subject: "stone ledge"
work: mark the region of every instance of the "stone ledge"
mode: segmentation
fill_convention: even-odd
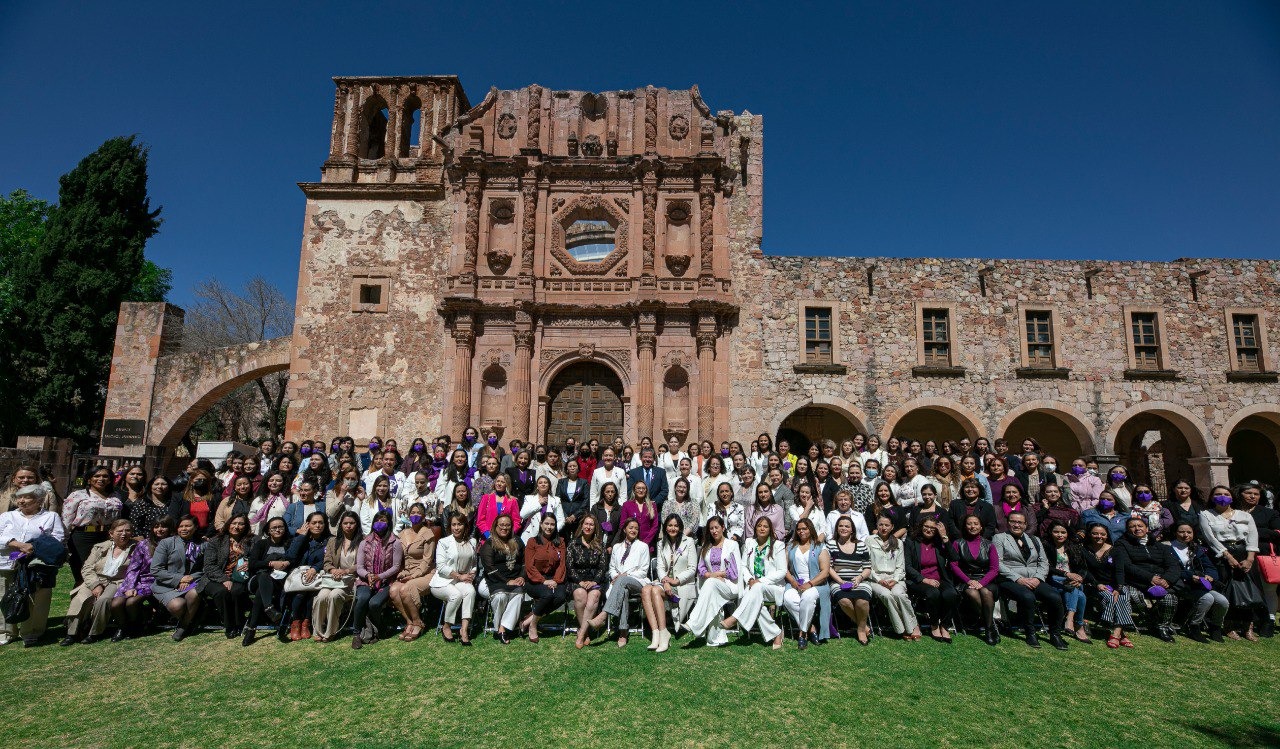
[[[847,366],[839,364],[805,364],[795,364],[793,368],[796,373],[805,374],[816,374],[843,375],[847,374]]]
[[[1226,373],[1226,378],[1228,382],[1238,383],[1243,382],[1275,383],[1280,380],[1280,373],[1272,371],[1253,372],[1243,371],[1230,371]]]
[[[965,367],[916,366],[912,368],[912,376],[917,377],[952,378],[964,377],[966,371]]]
[[[1124,380],[1139,381],[1172,381],[1181,380],[1179,370],[1163,369],[1157,370],[1135,369],[1124,369],[1123,376]]]
[[[1015,368],[1015,376],[1019,378],[1030,379],[1068,379],[1071,371],[1069,368],[1062,367],[1050,368],[1024,367]]]

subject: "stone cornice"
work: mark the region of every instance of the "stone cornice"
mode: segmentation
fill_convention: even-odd
[[[435,199],[443,199],[445,195],[444,187],[438,184],[410,183],[341,183],[299,182],[298,185],[307,198],[356,199],[407,199],[412,200]]]

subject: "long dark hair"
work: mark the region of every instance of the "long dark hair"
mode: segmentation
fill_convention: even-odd
[[[355,520],[355,531],[351,539],[352,547],[357,548],[363,540],[363,528],[359,514],[351,510],[347,510],[342,512],[336,525],[337,531],[334,536],[335,540],[335,550],[339,550],[345,540],[341,530],[343,521],[350,517]]]
[[[324,520],[323,529],[319,537],[311,537],[309,530],[305,531],[303,535],[308,541],[318,541],[325,542],[332,536],[325,513],[317,511],[313,511],[312,513],[308,514],[303,524],[305,529],[309,525],[311,520],[317,516]]]
[[[684,535],[684,523],[678,514],[672,514],[663,519],[662,524],[662,529],[659,540],[659,545],[664,543],[670,548],[675,548],[682,542]],[[666,525],[674,520],[677,524],[677,533],[673,544],[666,533]]]
[[[705,539],[702,550],[699,555],[701,559],[705,559],[710,549],[714,545],[711,540],[710,527],[712,523],[718,524],[722,530],[722,540],[728,538],[727,529],[723,520],[718,516],[712,516],[707,522],[704,527]]]

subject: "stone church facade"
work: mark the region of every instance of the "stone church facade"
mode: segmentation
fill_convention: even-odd
[[[1064,462],[1082,454],[1124,463],[1164,487],[1183,476],[1204,487],[1242,471],[1275,481],[1280,429],[1280,392],[1268,329],[1280,314],[1278,261],[1185,259],[1173,262],[1049,261],[791,257],[763,254],[763,118],[710,109],[698,89],[639,88],[601,93],[547,89],[491,90],[473,106],[455,77],[336,77],[332,135],[319,182],[300,183],[306,198],[294,333],[290,344],[288,438],[460,435],[466,425],[554,443],[575,435],[750,441],[760,432],[803,440],[862,432],[930,438],[1036,436]]]

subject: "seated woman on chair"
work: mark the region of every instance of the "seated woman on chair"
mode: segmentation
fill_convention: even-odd
[[[276,607],[278,593],[283,591],[285,578],[294,564],[288,552],[291,541],[287,526],[282,516],[269,518],[266,523],[265,532],[252,547],[249,558],[250,590],[254,597],[251,613],[243,634],[242,643],[246,647],[254,642],[255,630],[264,615],[274,626],[282,622],[282,614]],[[280,639],[287,641],[288,633],[281,627],[277,633]]]
[[[946,624],[954,620],[959,598],[950,570],[951,554],[950,540],[944,525],[928,515],[918,515],[909,538],[904,544],[907,586],[908,590],[924,602],[932,621],[930,636],[939,642],[950,643],[951,637]],[[921,492],[928,500],[927,485]]]
[[[393,605],[406,621],[406,627],[399,639],[406,642],[414,641],[426,628],[421,616],[422,596],[428,591],[435,567],[435,552],[438,527],[428,523],[426,504],[415,502],[407,508],[406,527],[398,533],[404,557],[403,568],[391,584],[389,593]]]
[[[745,585],[736,610],[722,622],[722,629],[731,630],[740,623],[749,637],[752,628],[758,623],[761,634],[766,642],[772,641],[773,650],[781,649],[783,638],[782,631],[765,607],[766,602],[782,605],[783,601],[787,571],[787,550],[785,544],[777,538],[772,520],[768,517],[762,516],[755,521],[753,536],[747,540],[743,550],[742,578]]]
[[[200,603],[197,587],[203,574],[203,545],[198,537],[199,529],[196,517],[184,514],[178,521],[176,535],[166,538],[157,545],[151,560],[151,574],[154,579],[152,590],[157,599],[178,621],[172,637],[176,641],[181,641],[195,625]]]
[[[301,526],[301,534],[294,536],[289,549],[289,555],[304,584],[311,585],[316,584],[316,577],[323,571],[325,554],[328,542],[332,535],[329,528],[326,514],[321,508],[309,512]],[[285,601],[290,613],[290,627],[288,635],[290,641],[311,639],[313,635],[311,627],[312,607],[319,588],[285,593]],[[304,480],[302,487],[305,495],[310,480]],[[290,506],[299,506],[300,502]]]
[[[591,623],[593,629],[601,629],[610,614],[618,619],[618,647],[624,647],[628,641],[629,625],[629,609],[627,603],[630,593],[638,593],[649,581],[650,556],[648,544],[639,539],[640,522],[634,517],[623,522],[621,538],[614,544],[609,565],[609,576],[610,582],[604,607]]]
[[[1218,571],[1205,548],[1199,544],[1196,534],[1196,524],[1190,521],[1174,521],[1173,538],[1169,545],[1181,568],[1181,579],[1174,584],[1179,597],[1194,603],[1184,630],[1190,639],[1202,642],[1212,639],[1216,642],[1223,642],[1223,624],[1229,608],[1229,600],[1219,589]],[[1205,637],[1206,622],[1208,633]]]
[[[863,518],[860,513],[839,516],[834,523],[833,538],[828,542],[827,550],[831,560],[829,575],[833,591],[832,596],[833,603],[855,622],[857,640],[863,645],[869,644],[870,629],[869,625],[870,605],[873,593],[869,582],[872,573],[869,553],[864,542],[857,536],[855,520]]]
[[[727,635],[721,626],[721,611],[726,604],[736,602],[740,593],[740,577],[739,550],[737,542],[727,535],[725,521],[720,517],[714,514],[706,522],[707,542],[701,550],[697,567],[699,578],[701,582],[697,602],[690,616],[688,624],[690,631],[697,637],[705,637],[708,646],[716,647],[727,643]]]
[[[553,513],[542,514],[537,524],[538,534],[526,544],[524,552],[525,578],[525,594],[533,599],[532,610],[520,623],[521,628],[527,630],[530,643],[536,643],[539,639],[537,627],[540,619],[563,606],[567,597],[566,579],[567,575],[565,544],[559,536],[559,523]]]
[[[672,514],[667,516],[663,524],[663,530],[655,552],[657,560],[657,579],[644,587],[641,594],[647,617],[652,613],[651,626],[656,622],[655,632],[662,638],[651,648],[664,653],[670,645],[670,633],[667,628],[666,604],[670,603],[676,632],[684,624],[684,620],[696,600],[696,562],[697,552],[693,539],[686,535],[681,515]]]
[[[392,514],[390,510],[380,509],[372,518],[371,533],[364,538],[358,550],[356,572],[357,577],[353,617],[355,634],[352,641],[352,649],[359,649],[365,644],[376,640],[376,628],[366,628],[367,617],[381,612],[389,599],[389,585],[403,568],[403,548],[399,540],[391,531]],[[371,638],[365,639],[365,629],[370,629]]]
[[[789,586],[784,593],[784,606],[798,625],[797,644],[802,651],[810,644],[819,644],[818,626],[813,621],[821,602],[821,595],[826,591],[830,565],[830,554],[818,539],[818,533],[810,517],[800,517],[795,524],[792,541],[787,551],[789,564],[786,580]]]
[[[343,584],[323,587],[317,594],[313,604],[313,639],[319,642],[327,642],[337,637],[343,621],[344,610],[354,599],[355,572],[359,546],[363,538],[361,521],[358,514],[350,510],[341,512],[337,524],[337,531],[327,544],[323,569],[335,581]]]
[[[491,529],[491,534],[480,549],[480,563],[484,576],[478,590],[480,596],[489,599],[495,631],[495,638],[504,645],[510,643],[510,632],[516,628],[524,595],[524,545],[514,535],[513,519],[507,514],[498,515]]]
[[[463,645],[470,646],[469,629],[476,592],[475,585],[478,557],[476,543],[471,534],[467,516],[455,513],[449,516],[448,526],[451,533],[436,544],[436,570],[430,586],[432,595],[445,603],[442,619],[442,638],[447,642],[455,642],[451,624],[461,614],[459,639]]]
[[[590,643],[590,623],[595,614],[608,578],[608,566],[611,555],[605,550],[596,515],[588,514],[583,516],[575,537],[567,549],[568,565],[568,588],[572,595],[578,626],[575,647],[581,649]]]
[[[904,544],[895,535],[893,519],[883,514],[877,520],[873,535],[867,543],[872,565],[871,585],[874,596],[885,604],[893,630],[907,641],[920,640],[921,634],[907,591]]]
[[[968,604],[980,614],[982,625],[985,631],[985,641],[993,646],[999,643],[1000,636],[994,621],[995,598],[996,594],[995,582],[999,574],[999,557],[994,545],[984,535],[984,523],[977,514],[963,515],[962,536],[952,546],[951,572],[955,579],[957,590]]]

